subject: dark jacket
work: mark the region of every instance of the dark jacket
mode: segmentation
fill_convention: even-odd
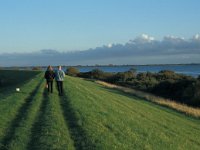
[[[48,81],[53,81],[54,77],[55,79],[55,75],[54,71],[49,71],[48,69],[45,73],[44,78]]]

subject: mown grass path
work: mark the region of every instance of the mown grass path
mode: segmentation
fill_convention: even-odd
[[[0,149],[27,150],[35,149],[48,150],[59,149],[63,150],[84,149],[120,149],[172,149],[199,149],[200,145],[200,120],[186,116],[170,109],[160,106],[117,90],[106,88],[93,82],[67,76],[64,82],[64,95],[59,97],[54,82],[54,94],[48,93],[44,87],[45,82],[42,78],[42,73],[37,78],[23,85],[21,93],[15,93],[0,101]]]
[[[7,150],[7,145],[10,141],[15,131],[16,126],[20,126],[19,125],[21,121],[24,117],[24,113],[28,112],[28,109],[31,104],[32,101],[34,96],[38,94],[37,88],[42,84],[41,74],[37,76],[37,78],[32,79],[32,80],[23,86],[22,85],[21,90],[24,92],[13,92],[13,94],[8,96],[7,97],[0,100],[0,125],[0,147],[1,149],[6,148]]]
[[[39,149],[43,150],[56,149],[74,149],[73,142],[70,137],[67,125],[66,125],[62,110],[59,103],[59,99],[57,94],[49,94],[45,91],[44,90],[43,96],[42,105],[41,105],[37,119],[34,125],[33,126],[31,133],[31,138],[30,142],[28,146],[28,149]]]
[[[9,126],[8,130],[5,136],[2,141],[5,146],[9,149],[15,149],[19,146],[21,150],[25,144],[24,144],[27,139],[25,134],[29,134],[29,131],[28,131],[33,120],[35,116],[37,110],[38,109],[34,110],[33,109],[37,108],[38,102],[39,97],[38,96],[39,95],[38,93],[42,84],[42,81],[40,81],[33,91],[30,94],[25,100],[25,103],[23,104],[22,105],[18,111],[15,117],[11,122]],[[14,142],[12,141],[18,141],[19,145]],[[21,132],[24,131],[26,132]],[[36,96],[37,95],[37,98]]]
[[[30,84],[25,85],[23,89],[26,87],[29,89],[30,93],[28,97],[23,97],[23,93],[16,93],[20,95],[16,100],[14,96],[6,98],[1,106],[8,107],[7,103],[9,99],[16,102],[19,105],[13,113],[13,117],[9,116],[5,110],[4,114],[7,114],[7,118],[9,118],[10,122],[5,123],[6,130],[4,135],[2,135],[0,149],[10,149],[14,150],[37,149],[45,150],[54,149],[74,149],[74,144],[70,137],[67,125],[64,118],[59,99],[57,92],[54,89],[55,93],[53,94],[47,93],[47,89],[44,89],[45,82],[41,74],[37,81],[31,81]],[[4,115],[2,118],[6,118]]]

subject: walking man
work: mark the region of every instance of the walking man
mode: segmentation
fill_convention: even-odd
[[[57,83],[57,87],[59,94],[59,96],[62,96],[63,94],[63,83],[65,75],[64,71],[63,71],[61,66],[58,66],[58,69],[55,73],[55,78]]]

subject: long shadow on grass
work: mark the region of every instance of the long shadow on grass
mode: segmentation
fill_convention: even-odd
[[[49,100],[48,94],[46,90],[44,90],[43,93],[43,97],[42,102],[40,106],[39,112],[37,116],[37,118],[34,124],[33,125],[31,130],[30,141],[27,148],[29,150],[33,150],[40,149],[40,143],[38,142],[40,137],[41,129],[42,131],[42,126],[44,122],[44,116]]]
[[[16,116],[12,121],[8,129],[8,131],[6,135],[5,136],[2,141],[4,142],[2,142],[3,144],[5,149],[8,149],[6,148],[9,143],[10,143],[15,132],[20,123],[23,118],[26,118],[26,115],[29,109],[29,108],[31,105],[33,99],[37,93],[39,88],[42,83],[42,79],[35,88],[25,100],[25,102],[20,108]]]
[[[60,97],[60,101],[61,107],[63,111],[64,117],[68,125],[71,136],[71,139],[73,139],[75,148],[78,150],[88,150],[93,149],[91,150],[97,149],[94,147],[96,147],[94,143],[92,143],[92,140],[88,138],[88,137],[85,131],[82,127],[81,124],[81,120],[79,120],[72,106],[71,105],[69,100],[66,94],[65,93],[63,97]]]

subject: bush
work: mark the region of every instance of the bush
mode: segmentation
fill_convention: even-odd
[[[200,74],[197,79],[200,81]]]
[[[68,69],[67,67],[66,73],[67,75],[74,76],[78,76],[79,72],[80,73],[78,69],[74,67],[69,67]]]
[[[193,83],[192,88],[191,94],[192,93],[189,98],[190,98],[190,104],[194,106],[198,106],[199,108],[200,104],[200,81],[196,81],[198,82]]]
[[[94,79],[103,80],[105,81],[112,76],[113,76],[113,73],[105,72],[99,69],[93,69],[90,73],[90,78]]]
[[[128,70],[130,71],[114,73],[110,73],[102,72],[104,71],[97,69],[92,70],[92,71],[84,73],[80,73],[79,76],[85,78],[89,78],[101,80],[112,83],[133,88],[144,91],[150,92],[159,96],[162,96],[166,98],[172,99],[179,102],[194,106],[200,106],[200,76],[197,78],[193,78],[193,77],[175,73],[175,72],[167,70],[164,70],[157,73],[153,73],[149,72],[141,73],[136,74],[135,70],[133,69]]]

